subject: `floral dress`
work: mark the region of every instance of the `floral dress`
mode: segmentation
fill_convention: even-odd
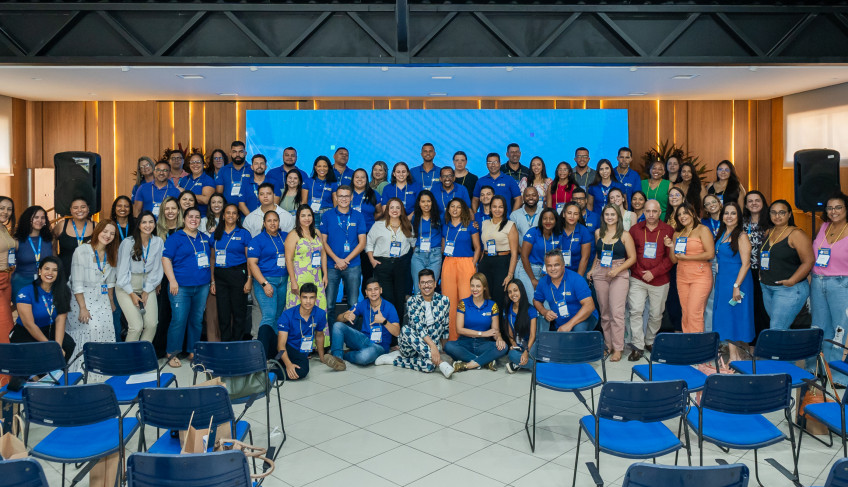
[[[105,260],[105,255],[99,254],[100,262],[96,261],[94,252],[90,244],[83,244],[75,250],[72,260],[70,283],[73,294],[83,294],[86,306],[91,317],[88,323],[79,322],[80,307],[76,299],[72,297],[70,309],[67,320],[66,330],[69,336],[74,339],[78,351],[81,351],[84,344],[90,342],[115,342],[116,338],[111,303],[108,293],[108,289],[113,289],[116,281],[116,271]],[[81,371],[82,360],[77,360],[70,365],[69,370],[73,372]]]
[[[318,299],[317,306],[326,311],[327,303],[325,292],[322,281],[323,279],[321,266],[312,267],[312,257],[314,252],[320,252],[322,247],[319,237],[317,236],[313,239],[302,237],[297,242],[293,259],[293,268],[289,270],[289,279],[296,279],[298,289],[305,283],[314,283],[318,288]],[[285,308],[287,309],[299,305],[300,302],[298,294],[293,293],[289,284],[287,291]]]

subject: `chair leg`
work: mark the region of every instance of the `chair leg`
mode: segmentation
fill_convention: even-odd
[[[65,485],[65,481],[66,465],[65,463],[62,463],[62,487],[66,486]]]
[[[688,425],[684,423],[685,445],[687,452],[687,458],[688,466],[692,467],[691,450],[691,446]]]
[[[764,487],[758,476],[758,458],[757,449],[754,449],[754,457],[755,477],[757,481],[757,482],[760,487]]]
[[[528,409],[527,418],[525,422],[525,428],[531,448],[531,452],[535,452],[535,442],[536,416],[535,414],[536,410],[535,406],[536,392],[536,386],[535,382],[531,384],[529,397],[528,400]],[[531,415],[531,408],[533,415],[533,430],[532,437],[529,426]]]
[[[699,436],[698,440],[699,452],[699,464],[702,468],[704,464],[703,461],[703,437]]]
[[[576,486],[576,479],[579,457],[579,452],[581,443],[582,431],[582,427],[578,426],[578,433],[577,446],[575,456],[575,462],[574,467],[572,487]]]

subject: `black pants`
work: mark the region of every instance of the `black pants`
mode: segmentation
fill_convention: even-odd
[[[273,327],[266,325],[259,327],[257,339],[263,344],[267,359],[274,359],[278,353],[277,346],[277,334]],[[300,367],[297,370],[298,378],[301,379],[305,378],[309,371],[309,364],[308,355],[286,344],[285,348],[290,361]],[[290,380],[286,374],[285,369],[277,369],[276,366],[272,369],[278,375],[277,380]],[[281,367],[285,367],[285,364],[280,360]]]
[[[670,271],[670,283],[668,296],[662,322],[661,331],[666,332],[677,332],[682,331],[682,311],[677,290],[677,279],[676,281],[677,268],[675,264]]]
[[[38,342],[23,325],[15,325],[9,338],[11,343],[25,343]],[[61,347],[62,347],[66,362],[70,361],[73,357],[73,353],[76,347],[75,341],[65,332]],[[55,326],[42,327],[41,330],[49,340],[55,341]]]
[[[752,268],[751,271],[754,288],[754,323],[755,337],[752,343],[756,344],[756,339],[763,330],[770,328],[770,318],[764,305],[762,289],[760,286],[760,268]]]
[[[380,264],[374,268],[374,276],[379,282],[383,292],[382,297],[390,302],[395,308],[402,322],[405,315],[406,296],[411,295],[412,284],[411,279],[411,259],[412,251],[406,254],[396,258],[384,257],[374,257]]]
[[[169,288],[169,282],[166,276],[162,281],[160,286],[160,290],[157,295],[158,317],[158,323],[155,335],[152,341],[158,358],[167,357],[167,335],[171,320],[171,312]]]
[[[509,270],[510,255],[496,255],[494,256],[484,255],[478,265],[478,271],[486,277],[491,298],[497,305],[499,309],[504,309],[505,292],[503,286],[503,282],[506,278]]]
[[[218,318],[221,341],[225,342],[241,340],[245,333],[250,331],[247,328],[247,296],[244,292],[244,287],[247,280],[246,264],[227,268],[216,267],[214,272],[215,278],[216,300],[218,311]]]
[[[365,296],[365,290],[367,281],[374,276],[374,269],[368,257],[367,253],[364,249],[360,254],[361,280],[361,292],[362,296]]]

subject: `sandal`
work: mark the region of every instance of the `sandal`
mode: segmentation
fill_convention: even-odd
[[[618,362],[621,360],[622,356],[622,352],[618,351],[616,351],[611,353],[610,361],[613,362]]]
[[[182,365],[181,361],[175,356],[171,358],[171,359],[168,363],[169,366],[173,368],[180,368]]]

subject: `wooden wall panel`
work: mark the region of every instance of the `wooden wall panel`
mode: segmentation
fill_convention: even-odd
[[[11,143],[12,149],[12,174],[4,177],[9,180],[9,195],[15,203],[18,216],[26,205],[28,200],[27,157],[27,139],[26,135],[27,117],[27,104],[25,100],[12,98],[12,122],[13,126]]]
[[[158,102],[158,119],[159,125],[158,150],[154,153],[148,154],[144,154],[156,160],[160,159],[166,148],[176,147],[176,140],[174,126],[174,108],[175,102]]]
[[[770,201],[772,192],[771,184],[772,180],[771,165],[772,135],[771,127],[772,119],[771,113],[772,109],[772,102],[768,100],[756,102],[756,148],[756,164],[753,165],[752,171],[755,175],[756,186]]]
[[[730,160],[734,164],[737,174],[742,185],[747,188],[750,177],[749,170],[751,162],[750,160],[749,125],[749,107],[750,101],[733,101],[732,120],[732,152]]]
[[[204,142],[205,144],[204,135],[205,137],[204,126],[205,118],[203,114],[205,107],[205,102],[189,102],[189,132],[188,141],[184,148],[188,154],[195,148],[203,152]]]
[[[43,159],[42,155],[43,149],[42,145],[44,140],[42,102],[38,102],[26,101],[26,167],[31,169],[43,167]]]
[[[113,167],[117,191],[113,186],[113,195],[129,194],[136,180],[135,172],[138,158],[142,155],[155,153],[158,148],[158,141],[153,137],[135,137],[131,134],[146,133],[155,133],[156,131],[150,129],[157,126],[158,112],[157,101],[145,101],[141,102],[116,102],[115,113],[116,117],[114,125],[117,131],[117,135],[114,139],[114,152],[116,159]]]
[[[230,144],[236,138],[236,113],[235,102],[210,102],[205,104],[205,137],[206,143],[204,152],[208,156],[215,148],[220,148],[228,152]]]
[[[190,110],[189,106],[190,102],[174,102],[173,108],[174,128],[173,145],[165,146],[175,149],[181,146],[184,150],[189,150],[190,134]]]
[[[108,212],[115,195],[114,163],[115,159],[115,115],[118,107],[116,102],[98,102],[97,124],[99,137],[99,153],[101,157],[101,191],[102,211]],[[152,139],[155,134],[155,125],[148,128],[147,132]],[[127,134],[128,138],[133,134]]]
[[[53,168],[53,157],[57,152],[72,151],[81,151],[85,149],[85,102],[43,102],[43,129],[45,134],[52,134],[43,140],[42,149],[43,162],[41,167],[48,168]]]
[[[556,102],[551,100],[497,100],[497,109],[552,109],[556,108]]]
[[[714,169],[720,161],[732,157],[731,149],[732,141],[732,101],[688,101],[688,123],[688,143],[687,148],[692,154],[700,157],[700,161],[704,163],[709,171],[706,175],[706,180],[711,180],[715,178]]]

